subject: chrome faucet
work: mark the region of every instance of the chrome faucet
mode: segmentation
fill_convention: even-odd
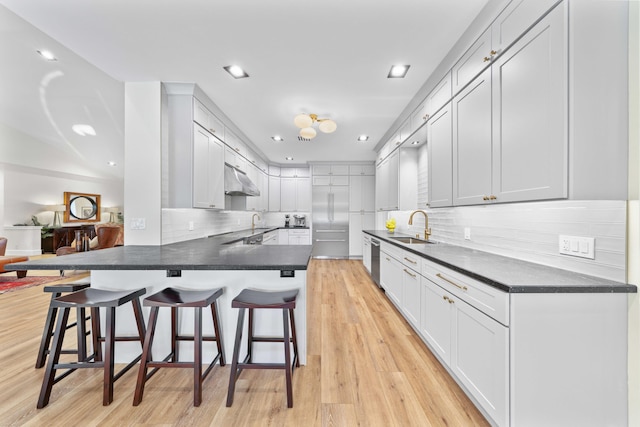
[[[426,212],[422,210],[416,210],[411,213],[411,214],[409,218],[408,225],[413,225],[413,217],[416,213],[420,212],[421,213],[425,216],[424,240],[428,240],[430,235],[431,235],[431,230],[428,226],[428,216]]]
[[[260,216],[256,213],[255,212],[252,216],[251,228],[252,232],[255,230],[255,217],[258,217],[258,220],[261,220]]]

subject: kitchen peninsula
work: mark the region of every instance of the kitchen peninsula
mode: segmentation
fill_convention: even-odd
[[[8,269],[51,270],[91,270],[91,287],[102,289],[129,289],[146,288],[147,296],[169,286],[190,289],[224,288],[224,293],[218,300],[222,334],[227,360],[231,360],[232,355],[237,311],[231,308],[231,301],[243,288],[255,288],[273,290],[299,289],[298,302],[294,313],[298,329],[299,361],[306,365],[306,272],[311,252],[311,245],[236,245],[246,237],[266,232],[270,229],[252,231],[248,230],[159,246],[125,246],[12,264]],[[255,316],[256,334],[275,335],[282,333],[282,316],[261,309]],[[279,361],[282,356],[281,343],[264,343],[255,347],[255,358],[260,361]],[[117,332],[135,334],[135,324],[132,311],[126,307],[118,311]],[[129,360],[141,351],[135,343],[121,343],[116,351],[116,362]],[[180,314],[180,326],[183,333],[193,333],[193,316],[190,309],[181,309]],[[169,353],[169,334],[157,333],[153,349],[160,354]],[[169,313],[161,313],[158,322],[159,331],[170,329]],[[213,334],[212,325],[208,321],[203,322],[204,334]],[[204,354],[212,353],[214,343],[206,342],[204,346]],[[192,343],[184,343],[187,358],[192,347]],[[149,309],[144,308],[145,316]]]

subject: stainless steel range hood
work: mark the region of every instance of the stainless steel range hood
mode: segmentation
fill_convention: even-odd
[[[226,195],[235,196],[259,196],[260,192],[258,188],[249,178],[245,173],[226,163],[225,164],[225,171],[224,186]]]

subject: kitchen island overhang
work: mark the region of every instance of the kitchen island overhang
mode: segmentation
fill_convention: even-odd
[[[240,246],[224,245],[214,239],[205,238],[160,246],[126,246],[11,264],[10,269],[49,270],[91,270],[91,287],[99,289],[116,290],[146,288],[146,297],[169,286],[187,289],[200,289],[223,288],[224,292],[218,301],[222,337],[226,359],[231,361],[233,350],[233,341],[237,320],[237,309],[231,309],[231,301],[243,288],[253,288],[277,291],[299,288],[296,308],[294,312],[298,334],[299,358],[301,364],[306,364],[306,287],[307,267],[311,254],[311,245],[250,245]],[[273,310],[258,310],[255,314],[255,335],[277,336],[282,334],[282,314]],[[170,310],[160,310],[153,350],[157,356],[164,356],[170,352]],[[254,347],[254,360],[261,362],[282,362],[282,343],[256,343]],[[135,336],[137,331],[131,307],[119,307],[117,313],[116,334]],[[133,342],[124,342],[116,344],[116,362],[127,362],[140,353],[140,344]],[[179,312],[180,334],[193,334],[193,308],[181,308]],[[205,311],[203,317],[203,334],[214,335],[210,311]],[[193,346],[192,342],[182,342],[180,347],[181,359],[191,360]],[[213,358],[216,343],[206,341],[203,346],[203,362]],[[150,311],[148,307],[143,307],[146,322]],[[246,350],[246,340],[243,340],[242,355]]]

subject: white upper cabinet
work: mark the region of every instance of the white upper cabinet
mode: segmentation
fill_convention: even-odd
[[[312,166],[312,172],[314,176],[319,175],[349,175],[349,165],[345,164],[317,164]]]
[[[310,178],[300,177],[296,178],[284,177],[281,180],[281,196],[280,211],[285,212],[309,212],[311,209],[311,182]]]
[[[490,64],[492,48],[491,47],[491,29],[489,28],[467,50],[454,66],[451,73],[453,94],[460,90],[475,77],[486,67]]]
[[[375,193],[375,177],[370,175],[361,175],[357,176],[351,176],[349,186],[349,212],[375,212],[375,207],[374,199]]]
[[[566,126],[567,120],[567,86],[565,9],[558,6],[453,99],[453,205],[461,205],[561,198],[567,197],[568,147]]]
[[[268,176],[268,189],[269,187],[268,196],[268,211],[279,212],[281,209],[281,178],[278,176]]]
[[[194,96],[193,101],[193,120],[217,138],[223,141],[225,140],[225,129],[224,124],[197,99]]]
[[[451,74],[449,71],[430,93],[426,99],[427,119],[438,111],[442,107],[449,102],[452,96]]]
[[[452,134],[452,119],[451,102],[442,109],[427,121],[428,157],[428,187],[429,207],[452,206],[452,175],[453,171]]]
[[[225,145],[225,150],[224,159],[226,163],[242,171],[247,171],[247,163],[246,159],[242,156],[235,150],[231,147]]]
[[[193,150],[193,208],[205,208],[224,209],[224,153],[223,144],[212,135],[197,124],[194,123]]]
[[[310,176],[309,172],[309,168],[284,168],[284,167],[280,169],[280,176],[283,177],[308,177]]]
[[[375,175],[375,166],[372,162],[371,164],[357,164],[349,165],[349,175]]]

